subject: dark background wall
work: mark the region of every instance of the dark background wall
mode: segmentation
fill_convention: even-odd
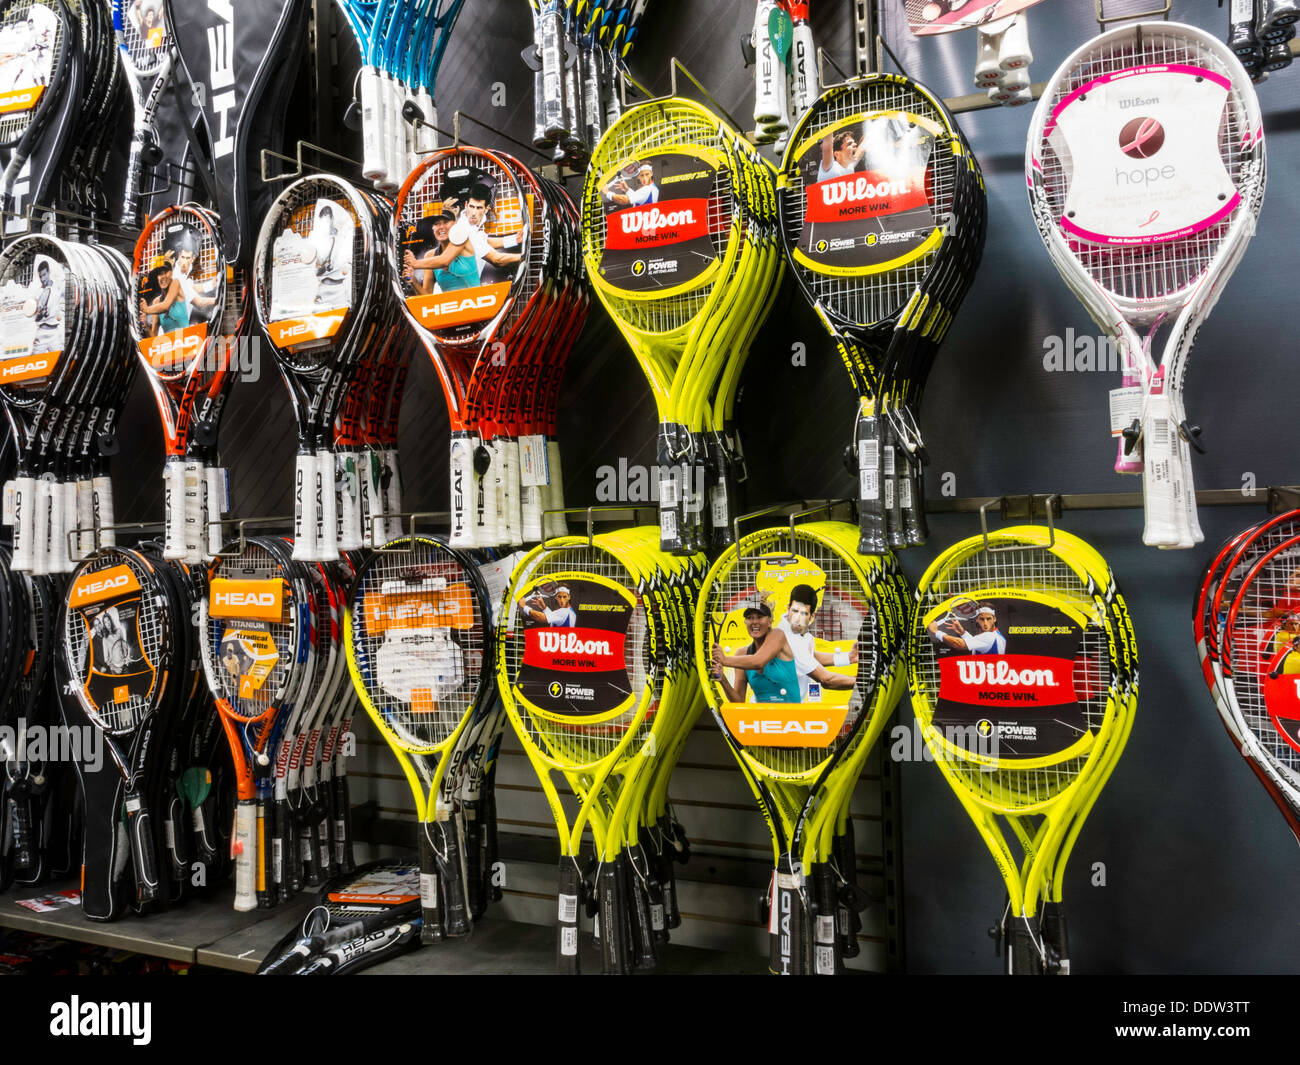
[[[1062,524],[1093,542],[1111,563],[1129,601],[1141,648],[1142,698],[1128,748],[1075,850],[1066,884],[1076,972],[1280,972],[1300,969],[1300,926],[1286,901],[1300,871],[1294,840],[1224,735],[1199,675],[1189,611],[1204,560],[1222,539],[1263,515],[1263,486],[1296,482],[1294,427],[1300,406],[1288,364],[1294,353],[1289,302],[1300,200],[1288,185],[1300,155],[1298,73],[1288,69],[1260,87],[1273,179],[1254,242],[1197,342],[1187,384],[1187,406],[1210,452],[1195,463],[1200,488],[1240,488],[1248,473],[1260,487],[1259,505],[1202,509],[1206,543],[1193,551],[1162,552],[1142,547],[1140,511],[1069,513]],[[1118,381],[1110,374],[1047,372],[1043,354],[1052,337],[1096,335],[1096,329],[1052,269],[1029,215],[1022,175],[1028,108],[983,110],[961,116],[989,184],[989,235],[981,273],[940,355],[922,418],[931,456],[930,491],[950,472],[958,497],[1139,490],[1139,483],[1113,474],[1114,447],[1107,433],[1106,391]],[[796,292],[787,286],[747,367],[739,416],[750,461],[750,503],[848,495],[854,486],[838,459],[850,431],[854,398],[838,358]],[[999,967],[983,931],[999,914],[1004,892],[991,859],[932,764],[902,765],[907,963],[913,972],[994,972]],[[597,307],[569,370],[561,421],[567,496],[571,504],[594,502],[600,466],[653,462],[654,407],[633,360]],[[517,56],[532,34],[523,0],[469,0],[439,75],[438,104],[446,125],[457,107],[525,141],[531,128],[531,82]],[[676,55],[742,123],[752,105],[752,74],[742,67],[738,38],[752,21],[753,0],[654,0],[630,63],[636,78],[657,92],[668,90],[667,59]],[[223,430],[238,514],[288,514],[294,431],[281,387],[269,365],[258,382],[238,385]],[[402,436],[407,503],[420,509],[444,508],[446,417],[430,366],[414,371],[404,410]],[[881,31],[908,73],[948,97],[969,93],[974,34],[918,41],[905,29],[901,0],[881,0]],[[160,496],[151,471],[161,467],[161,443],[148,397],[139,387],[124,423],[125,453],[116,470],[119,513],[125,521],[158,518]],[[1069,52],[1096,32],[1092,0],[1048,0],[1032,14],[1033,80],[1046,80]],[[851,0],[817,0],[812,15],[818,41],[845,70],[852,70]],[[935,516],[931,546],[904,553],[904,568],[917,577],[939,549],[979,529],[973,516]],[[1223,34],[1227,19],[1213,0],[1174,0],[1173,17]],[[356,153],[339,122],[315,133],[325,145]],[[355,59],[342,39],[335,58],[345,92]],[[470,139],[514,151],[494,134],[466,125]],[[492,83],[505,84],[505,106],[491,105]],[[807,365],[792,365],[794,344],[806,344]],[[1092,885],[1095,862],[1104,866],[1105,887]]]

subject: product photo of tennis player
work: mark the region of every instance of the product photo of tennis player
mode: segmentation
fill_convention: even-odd
[[[36,3],[27,10],[24,17],[8,21],[0,28],[0,92],[19,92],[48,84],[53,60],[51,45],[57,21],[52,11],[43,4]]]
[[[577,615],[573,606],[570,589],[566,586],[561,585],[548,592],[537,589],[519,602],[520,609],[534,622],[551,627],[577,627]]]
[[[416,225],[403,254],[403,272],[417,294],[424,295],[471,287],[478,283],[478,267],[474,256],[455,256],[446,262],[445,255],[450,246],[449,233],[457,218],[455,200],[446,200],[433,214]],[[440,261],[445,265],[434,265]]]
[[[353,237],[353,224],[339,205],[323,200],[317,206],[315,223],[307,241],[315,250],[315,268],[317,280],[315,303],[319,309],[334,309],[350,306],[350,280]]]
[[[818,651],[811,629],[818,605],[817,593],[810,585],[801,584],[792,588],[786,614],[774,628],[771,624],[771,608],[765,601],[745,610],[746,629],[754,640],[743,655],[726,655],[719,646],[713,649],[714,676],[725,684],[719,670],[728,668],[745,671],[747,682],[758,702],[794,702],[817,701],[821,689],[848,690],[855,686],[857,677],[834,672],[825,667],[857,666],[857,650]],[[779,663],[773,672],[767,669],[774,661]],[[759,695],[760,690],[775,697],[765,698]],[[754,639],[756,631],[762,633],[762,640]],[[732,690],[740,691],[737,683]]]
[[[821,145],[821,160],[818,167],[817,180],[819,182],[846,175],[856,170],[865,169],[864,154],[866,145],[859,143],[859,134],[850,128],[823,137]]]
[[[24,306],[24,313],[35,321],[36,329],[35,338],[31,349],[32,355],[62,351],[64,340],[63,270],[43,255],[36,259],[36,276],[28,290],[28,298]]]
[[[646,161],[638,165],[634,164],[636,176],[629,175],[627,168],[606,186],[605,196],[607,204],[619,207],[630,206],[638,206],[659,202],[660,190],[655,181],[654,167]]]
[[[984,602],[979,604],[974,616],[974,631],[968,631],[967,624],[953,614],[942,620],[931,622],[927,628],[932,640],[950,653],[981,655],[1006,653],[1006,637],[999,631],[996,611],[990,603]]]
[[[92,623],[93,664],[97,672],[119,675],[127,673],[129,667],[135,660],[127,630],[115,605],[98,614]]]

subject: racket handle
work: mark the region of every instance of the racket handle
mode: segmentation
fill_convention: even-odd
[[[582,97],[584,126],[581,132],[589,148],[594,147],[603,132],[602,126],[603,112],[600,97],[601,82],[600,57],[588,42],[582,45],[583,74]]]
[[[604,121],[606,130],[618,120],[622,113],[622,103],[619,92],[619,81],[622,75],[617,69],[616,61],[611,54],[605,52],[604,65],[602,72],[602,93],[604,100]]]
[[[545,75],[540,65],[533,73],[534,81],[534,128],[532,136],[532,144],[539,149],[551,149],[555,143],[555,137],[547,132],[547,113],[545,105]],[[535,37],[538,30],[535,24]]]
[[[660,424],[656,459],[659,472],[658,491],[660,550],[674,554],[682,550],[684,543],[684,497],[686,490],[685,481],[691,471],[682,462],[679,456],[680,445],[679,426],[666,422]]]
[[[155,843],[152,831],[150,815],[141,796],[129,793],[124,801],[125,817],[137,889],[137,901],[141,904],[152,902],[158,897],[159,889]]]
[[[504,438],[500,441],[504,482],[503,497],[504,538],[501,544],[516,547],[523,545],[521,496],[522,492],[520,470],[519,443],[516,438]]]
[[[309,887],[319,886],[321,882],[320,868],[318,862],[318,846],[315,836],[316,822],[310,819],[308,810],[308,819],[299,824],[296,839],[295,853],[299,871],[303,881]]]
[[[769,24],[770,15],[777,9],[776,0],[757,0],[753,34],[753,42],[755,53],[755,101],[753,115],[755,124],[767,132],[776,133],[788,127],[785,71],[770,39]]]
[[[33,565],[36,530],[37,490],[37,480],[31,477],[17,477],[5,487],[12,497],[13,535],[12,568],[20,572],[30,572]]]
[[[773,875],[770,898],[769,935],[769,970],[778,975],[803,975],[807,968],[804,955],[804,915],[797,885],[793,874],[777,869]]]
[[[362,471],[366,456],[362,452],[346,451],[336,455],[340,488],[339,499],[339,549],[344,550],[358,550],[367,543],[362,522],[363,509],[362,490],[363,475]]]
[[[569,131],[564,110],[564,86],[563,38],[557,5],[552,0],[548,0],[538,20],[539,42],[543,80],[542,107],[542,127],[544,136],[553,143]]]
[[[273,856],[273,847],[269,845],[272,841],[268,839],[267,798],[260,794],[255,803],[256,895],[258,908],[269,909],[274,907],[278,900],[272,860]],[[271,823],[272,834],[275,826]]]
[[[857,421],[857,454],[859,485],[859,520],[860,536],[859,553],[866,555],[883,555],[886,551],[885,533],[881,481],[881,446],[878,418],[859,413]]]
[[[437,117],[436,107],[427,87],[421,86],[416,93],[414,99],[424,123],[415,127],[414,136],[414,151],[410,169],[414,170],[423,159],[424,155],[438,149],[438,138],[436,129]]]
[[[65,573],[71,571],[71,561],[68,557],[66,513],[64,498],[63,485],[56,481],[42,481],[42,486],[47,495],[47,524],[46,557],[44,561],[44,567],[40,572],[55,574]]]
[[[563,479],[560,448],[557,439],[547,438],[548,482],[546,488],[546,508],[553,511],[546,522],[546,538],[569,536],[566,514],[562,513],[565,507],[563,488]]]
[[[315,477],[318,488],[320,514],[316,561],[337,561],[339,557],[339,513],[336,457],[331,450],[323,449],[316,453]]]
[[[76,481],[76,499],[77,515],[76,526],[79,532],[76,542],[76,550],[75,559],[79,560],[95,550],[95,533],[96,521],[94,484],[92,479],[84,478]]]
[[[336,773],[332,783],[333,796],[335,861],[341,873],[349,873],[355,870],[355,862],[353,851],[350,793],[347,775],[340,764],[336,769]]]
[[[494,547],[507,542],[503,511],[504,491],[504,478],[498,440],[484,441],[481,447],[488,456],[487,468],[481,477],[480,515],[477,538],[480,547]]]
[[[1028,67],[1033,58],[1029,40],[1027,12],[1021,12],[1012,17],[1009,24],[1002,34],[998,54],[998,66],[1003,71],[1023,70]]]
[[[815,45],[810,25],[804,17],[794,20],[791,59],[791,72],[790,117],[793,123],[797,123],[819,94]]]
[[[15,870],[27,870],[32,868],[38,863],[37,848],[28,796],[25,788],[11,788],[9,794],[5,801],[7,808],[4,812],[6,816],[0,820],[0,835],[5,825],[9,826],[11,833],[12,861]]]
[[[603,972],[607,975],[625,975],[630,971],[625,941],[626,931],[624,878],[621,853],[614,861],[605,861],[601,867],[598,882],[598,895]]]
[[[1255,11],[1255,0],[1231,0],[1229,12],[1230,27],[1229,32],[1228,45],[1238,57],[1244,59],[1250,56],[1257,46]]]
[[[997,85],[1001,72],[998,59],[999,41],[997,36],[984,27],[978,27],[976,36],[977,44],[976,62],[974,69],[974,84],[977,89],[985,90]]]
[[[449,462],[450,492],[450,515],[451,523],[449,545],[458,548],[468,548],[476,546],[474,521],[476,521],[477,507],[475,500],[475,487],[478,481],[474,468],[474,442],[469,433],[460,432],[452,434]]]
[[[303,451],[297,455],[295,465],[295,540],[292,556],[295,561],[316,561],[319,553],[320,500],[315,457],[311,452]]]
[[[380,86],[383,102],[383,116],[384,124],[382,144],[385,175],[380,183],[382,188],[395,190],[406,175],[403,167],[406,160],[406,152],[404,134],[405,122],[401,116],[401,106],[405,93],[402,84],[386,72],[381,72]]]
[[[255,876],[256,850],[256,810],[252,800],[240,800],[237,806],[232,847],[236,874],[234,908],[238,912],[248,912],[257,909]]]
[[[579,918],[581,898],[581,880],[578,869],[573,858],[562,855],[559,860],[557,931],[557,972],[568,975],[577,975],[580,970],[579,947]]]
[[[1061,903],[1048,900],[1042,904],[1040,919],[1040,932],[1046,955],[1046,970],[1048,975],[1070,975],[1067,922]]]
[[[198,564],[202,562],[207,543],[207,479],[202,463],[194,460],[186,460],[183,465],[184,479],[183,511],[184,525],[184,561],[190,564]]]
[[[1026,927],[1023,920],[1012,919],[1012,927],[1007,930],[1005,952],[1007,975],[1043,975],[1042,957],[1036,944],[1032,930]]]
[[[900,484],[903,464],[907,461],[902,450],[897,444],[896,437],[889,419],[883,417],[880,421],[881,440],[882,484],[886,543],[891,549],[905,546],[902,524]]]
[[[534,543],[543,540],[543,523],[544,497],[547,492],[547,485],[530,485],[520,487],[520,530],[521,538],[524,543]]]
[[[362,113],[362,174],[368,180],[377,182],[386,177],[382,143],[383,125],[383,115],[379,72],[375,67],[367,65],[362,67],[359,76],[360,98]]]
[[[77,481],[69,481],[56,483],[57,504],[61,506],[62,535],[60,539],[60,567],[58,572],[67,573],[72,571],[77,553],[76,545],[80,538],[78,522]]]
[[[122,203],[119,220],[120,225],[125,229],[134,230],[140,228],[139,205],[139,195],[142,178],[144,154],[150,143],[150,136],[146,130],[136,130],[130,143]]]
[[[639,843],[628,846],[626,865],[628,873],[627,889],[632,901],[630,912],[633,922],[636,969],[653,969],[658,963],[656,944],[658,937],[664,926],[664,916],[662,900],[658,885],[653,879],[650,864],[643,847]]]
[[[472,924],[468,904],[463,851],[457,819],[454,815],[447,820],[438,823],[442,842],[442,853],[440,857],[444,895],[444,931],[448,938],[461,938],[470,934]]]
[[[1185,505],[1181,463],[1175,449],[1175,436],[1178,428],[1174,425],[1168,394],[1153,390],[1147,399],[1143,420],[1143,442],[1144,450],[1143,489],[1145,513],[1144,543],[1150,546],[1181,547],[1180,514]]]
[[[192,842],[188,825],[184,816],[184,801],[173,790],[168,801],[164,832],[170,863],[171,878],[175,881],[186,883],[189,879],[193,857]]]
[[[814,960],[813,972],[817,975],[841,975],[844,969],[842,952],[837,927],[838,898],[836,889],[837,885],[834,872],[827,863],[819,862],[812,867],[812,880],[815,906],[812,916],[814,928],[813,938]]]
[[[561,145],[572,155],[584,155],[589,150],[581,136],[585,126],[585,119],[582,112],[583,99],[580,82],[581,49],[575,47],[566,39],[562,46],[564,61],[564,71],[563,82],[567,132],[561,139]]]
[[[434,826],[430,823],[422,823],[420,827],[420,887],[422,920],[421,941],[425,944],[439,942],[443,939],[442,918],[440,904],[440,890],[437,859],[430,834]]]
[[[116,547],[115,514],[111,478],[106,475],[99,475],[91,479],[94,491],[95,523],[98,531],[97,540],[101,547]]]
[[[229,502],[228,493],[228,471],[221,467],[206,467],[204,471],[206,512],[204,536],[206,541],[206,553],[208,557],[215,557],[221,552],[223,545],[223,526],[218,524],[228,511]]]
[[[281,886],[285,897],[295,894],[298,888],[293,885],[289,869],[291,862],[288,855],[293,851],[292,824],[287,799],[277,795],[273,805],[271,856],[272,879],[277,885]]]
[[[924,478],[924,465],[918,461],[908,461],[899,485],[905,547],[924,545],[929,536],[925,513]]]
[[[205,812],[206,800],[194,806],[191,811],[191,818],[197,859],[207,866],[215,865],[218,860],[219,856],[215,843],[208,829],[208,822]]]
[[[382,489],[382,509],[384,514],[388,515],[385,540],[401,535],[401,520],[398,516],[402,511],[402,483],[398,449],[394,447],[382,451],[382,467],[380,481]]]

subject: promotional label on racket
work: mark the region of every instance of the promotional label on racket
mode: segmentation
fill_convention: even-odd
[[[516,600],[516,617],[521,622],[524,649],[515,685],[518,696],[539,714],[573,716],[618,714],[625,710],[633,698],[626,660],[628,634],[636,599],[629,590],[616,582],[588,573],[574,572],[554,574],[525,586]]]
[[[38,383],[43,381],[54,372],[65,345],[65,300],[68,279],[65,266],[51,256],[37,253],[31,258],[29,269],[19,269],[5,278],[0,294],[0,384]]]
[[[1231,84],[1229,77],[1204,67],[1182,64],[1139,66],[1112,72],[1083,84],[1065,96],[1052,111],[1043,133],[1058,158],[1069,159],[1074,170],[1066,193],[1060,225],[1069,235],[1092,244],[1115,245],[1153,244],[1184,238],[1217,224],[1236,210],[1241,197],[1224,165],[1219,139],[1222,116]]]
[[[722,205],[713,192],[719,164],[713,153],[697,148],[688,154],[670,151],[647,154],[600,178],[606,233],[598,270],[604,280],[630,294],[651,292],[657,295],[699,279],[717,263],[717,252],[711,236],[722,223]]]
[[[836,273],[895,269],[933,249],[943,237],[942,220],[935,217],[928,179],[934,140],[942,131],[936,123],[901,111],[855,116],[820,130],[794,148],[794,159],[804,181],[804,224],[793,252],[796,261],[820,273]]]
[[[19,126],[24,116],[35,108],[49,85],[54,63],[54,40],[61,31],[61,23],[53,10],[44,3],[19,4],[10,7],[0,28],[0,56],[3,62],[5,88],[0,91],[0,143],[12,140],[11,127]]]
[[[447,168],[436,165],[416,175],[399,199],[401,291],[411,314],[420,325],[449,341],[475,336],[483,323],[495,319],[505,308],[523,256],[520,250],[529,208],[515,181],[498,168],[458,165]]]
[[[925,623],[938,663],[939,681],[932,724],[957,747],[981,754],[995,745],[1000,759],[1011,763],[1017,758],[1070,757],[1092,738],[1075,687],[1076,663],[1083,655],[1081,618],[1030,598],[994,596],[979,599],[974,617],[965,620],[943,604]]]
[[[273,242],[268,332],[273,343],[282,348],[297,348],[335,336],[352,306],[354,283],[352,275],[353,251],[357,223],[350,210],[335,198],[322,198],[298,208]]]

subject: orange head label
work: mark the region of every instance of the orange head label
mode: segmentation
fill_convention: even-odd
[[[283,616],[283,581],[279,579],[251,580],[238,580],[215,578],[209,584],[209,614],[214,617],[280,621]]]
[[[455,628],[472,628],[475,623],[474,603],[468,584],[456,583],[437,589],[414,588],[408,591],[392,592],[381,591],[368,593],[363,600],[364,617],[369,633],[377,635],[392,629]]]
[[[125,564],[86,574],[76,580],[68,591],[68,605],[73,608],[84,607],[94,603],[113,598],[118,598],[139,591],[140,587],[138,580],[130,567]]]
[[[0,92],[0,114],[19,112],[30,110],[36,106],[46,86],[40,85]]]
[[[407,299],[407,305],[417,321],[427,328],[440,329],[494,318],[500,311],[510,292],[510,281],[440,293],[414,296]]]
[[[201,353],[207,334],[207,323],[200,323],[156,337],[142,338],[139,345],[141,353],[150,366],[165,370],[189,363]]]
[[[6,360],[0,364],[0,385],[44,378],[52,374],[58,362],[61,352],[46,352],[40,354]]]
[[[286,319],[270,323],[267,328],[271,341],[279,348],[288,348],[332,337],[339,331],[348,313],[347,307]]]
[[[723,720],[729,732],[742,746],[825,748],[838,736],[846,721],[847,705],[767,704],[726,702],[722,706]]]

